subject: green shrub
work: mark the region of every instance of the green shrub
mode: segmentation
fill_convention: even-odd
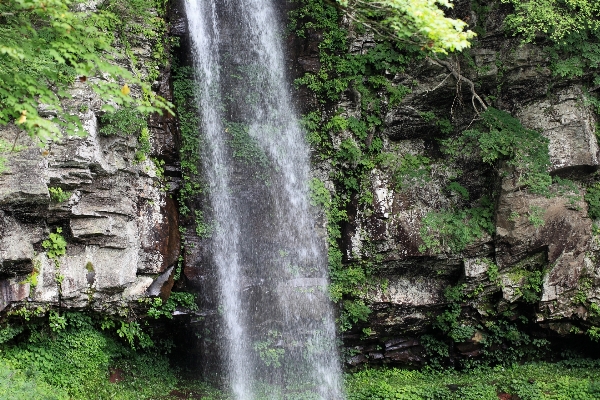
[[[587,188],[584,198],[588,204],[588,216],[593,219],[600,218],[600,183],[595,183],[595,184]]]
[[[136,351],[125,345],[109,331],[102,331],[92,317],[82,313],[70,312],[60,315],[54,312],[54,317],[50,319],[50,324],[59,322],[60,326],[46,325],[43,321],[37,320],[28,325],[29,337],[15,344],[4,344],[1,349],[2,353],[0,360],[0,398],[59,399],[117,399],[122,400],[155,398],[166,395],[175,388],[176,380],[175,373],[164,354],[158,349],[149,349],[142,351]],[[110,369],[122,371],[123,382],[110,383],[108,378]],[[10,363],[11,368],[15,370],[11,374],[12,384],[16,383],[15,389],[5,386],[6,382],[4,368]],[[31,397],[2,397],[3,390],[14,390],[16,394],[30,393]],[[23,383],[23,377],[27,377]]]
[[[46,251],[48,257],[55,260],[62,256],[66,254],[66,249],[67,243],[65,239],[62,235],[62,228],[57,228],[55,233],[50,233],[48,238],[42,242],[42,246]]]
[[[70,398],[67,392],[56,387],[53,387],[41,380],[37,379],[35,375],[27,374],[15,368],[5,360],[0,358],[0,399],[21,400],[66,400]]]
[[[550,165],[549,152],[548,148],[549,140],[536,131],[525,128],[518,120],[506,112],[489,107],[481,116],[481,120],[478,128],[466,130],[457,138],[442,140],[443,151],[451,157],[478,155],[482,162],[498,166],[499,162],[503,161],[516,172],[519,184],[526,186],[532,193],[548,195],[552,179],[547,171]]]
[[[61,203],[69,199],[70,198],[72,193],[67,191],[63,191],[62,188],[58,187],[50,187],[48,188],[50,195],[50,197],[52,201],[57,203]]]
[[[600,392],[598,362],[591,360],[581,360],[581,363],[530,363],[500,368],[483,368],[458,372],[454,370],[432,371],[413,371],[397,369],[364,370],[356,373],[346,375],[346,392],[348,400],[400,399],[423,400],[497,400],[502,392],[522,400],[536,400],[575,399],[588,400],[597,399]]]
[[[480,206],[466,209],[452,210],[436,212],[430,212],[423,218],[420,233],[423,244],[418,248],[422,253],[429,249],[435,252],[445,251],[447,248],[453,252],[459,252],[463,250],[470,244],[482,237],[485,233],[493,234],[495,227],[493,222],[494,212],[494,207],[492,202],[485,197],[480,200]]]
[[[131,135],[139,135],[143,129],[147,127],[146,117],[141,112],[134,108],[130,107],[124,107],[112,112],[107,112],[100,117],[101,127],[99,130],[100,133],[107,136],[116,135],[126,136]]]
[[[150,132],[148,128],[145,126],[141,128],[138,138],[139,147],[135,154],[136,161],[141,162],[146,160],[149,156],[151,151]]]

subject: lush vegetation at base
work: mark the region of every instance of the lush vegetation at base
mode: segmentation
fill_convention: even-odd
[[[441,371],[411,371],[395,369],[366,370],[347,376],[346,385],[348,400],[385,400],[390,399],[415,400],[492,400],[517,398],[521,400],[568,400],[592,400],[600,398],[600,360],[576,359],[557,363],[532,363],[504,367],[477,369],[460,372],[451,370]]]
[[[188,381],[180,378],[182,371],[170,365],[168,356],[174,346],[170,340],[157,340],[150,346],[151,338],[142,339],[138,337],[135,349],[126,332],[136,328],[120,326],[116,331],[114,322],[104,317],[75,312],[61,315],[55,314],[48,319],[31,317],[25,326],[15,323],[5,326],[0,332],[0,398],[21,399],[158,399],[180,398],[169,393],[197,393],[208,399],[220,398],[217,392],[201,382]],[[146,340],[146,347],[142,346],[139,340]]]
[[[163,345],[150,350],[134,350],[118,338],[99,328],[91,317],[80,314],[74,314],[68,317],[65,329],[58,332],[35,333],[18,343],[6,342],[1,346],[0,371],[0,398],[61,400],[72,399],[166,399],[196,398],[219,400],[230,399],[227,394],[199,381],[183,378],[180,370],[169,365],[167,354],[170,346]],[[521,400],[565,399],[592,400],[600,397],[600,361],[576,358],[556,363],[530,363],[488,368],[475,368],[462,371],[429,368],[422,371],[391,369],[368,369],[346,375],[345,388],[348,400],[375,400],[394,399],[417,400],[490,400],[517,398]],[[306,399],[306,397],[285,394],[280,398],[291,399]],[[264,398],[272,398],[278,392],[270,390]]]

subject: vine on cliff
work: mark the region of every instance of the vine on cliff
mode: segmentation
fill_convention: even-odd
[[[441,140],[443,153],[452,159],[475,157],[505,173],[511,173],[515,176],[517,184],[536,194],[551,196],[552,178],[548,172],[550,162],[548,146],[549,140],[536,131],[527,129],[515,118],[506,112],[490,107],[480,114],[480,119],[474,128],[466,130],[456,137]],[[495,228],[493,220],[494,214],[494,206],[491,200],[484,196],[471,208],[428,213],[424,219],[420,232],[423,243],[419,251],[430,250],[436,252],[448,250],[452,252],[459,252],[478,239],[482,238],[485,234],[492,235]],[[543,224],[539,217],[529,220],[537,225]]]
[[[358,322],[365,321],[370,313],[369,307],[362,298],[376,283],[372,275],[377,259],[375,253],[366,248],[364,260],[353,262],[344,261],[345,257],[341,247],[342,227],[348,221],[347,210],[354,198],[368,206],[372,206],[373,196],[371,192],[369,178],[373,169],[382,164],[389,158],[383,154],[383,140],[380,136],[384,115],[389,109],[400,102],[411,89],[391,81],[394,76],[403,72],[410,61],[424,57],[418,47],[384,41],[379,41],[357,53],[348,54],[350,31],[340,25],[340,15],[337,8],[321,0],[301,0],[298,8],[290,13],[290,28],[300,37],[304,37],[310,32],[318,31],[322,36],[319,48],[320,69],[315,72],[310,72],[295,81],[298,86],[305,86],[314,93],[320,104],[320,110],[309,112],[303,119],[309,142],[317,152],[317,157],[331,165],[333,171],[329,178],[335,185],[334,193],[325,195],[323,182],[312,181],[313,199],[325,208],[328,221],[329,263],[331,283],[330,291],[333,301],[342,303],[341,326],[345,331]],[[351,113],[335,109],[334,104],[351,95],[357,99],[358,109]],[[333,135],[340,135],[343,139],[339,142],[334,142]]]

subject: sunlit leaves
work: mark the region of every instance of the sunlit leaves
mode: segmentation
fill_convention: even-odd
[[[531,42],[540,34],[548,35],[553,41],[559,42],[571,34],[588,30],[597,31],[600,27],[600,3],[596,0],[531,0],[527,1],[517,0],[501,0],[506,3],[511,3],[515,8],[515,13],[508,16],[505,22],[508,29],[523,36],[526,41]]]
[[[42,145],[63,135],[82,135],[84,131],[74,110],[64,110],[63,101],[70,98],[69,87],[77,80],[89,86],[107,103],[118,105],[134,105],[147,111],[159,111],[169,105],[164,99],[154,95],[147,84],[113,61],[114,51],[113,47],[114,35],[109,28],[115,15],[100,10],[93,13],[73,10],[80,4],[66,0],[8,0],[0,2],[0,125],[15,123]],[[130,85],[142,88],[143,97],[139,98],[132,96]]]
[[[128,85],[126,84],[124,84],[121,89],[121,93],[126,96],[130,94],[130,89]]]
[[[465,29],[467,24],[460,20],[445,17],[443,10],[438,7],[452,8],[453,4],[450,0],[337,0],[342,6],[347,7],[349,17],[364,24],[377,33],[396,36],[398,39],[418,43],[422,45],[424,49],[438,53],[446,53],[450,51],[459,51],[470,46],[469,40],[476,36],[474,32]]]

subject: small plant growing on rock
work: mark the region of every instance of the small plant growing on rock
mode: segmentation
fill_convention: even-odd
[[[138,139],[139,144],[139,148],[135,154],[135,160],[139,162],[145,161],[148,157],[151,151],[150,132],[147,127],[143,127],[140,132]]]
[[[105,136],[110,136],[115,135],[126,136],[130,134],[138,134],[142,129],[147,127],[146,117],[136,109],[132,107],[124,107],[113,112],[104,114],[99,118],[102,126],[99,130],[100,133]]]
[[[51,259],[55,260],[66,253],[66,247],[67,243],[65,239],[61,234],[63,229],[59,227],[56,229],[56,233],[50,233],[48,238],[42,242],[42,246],[47,252],[47,256]]]
[[[72,193],[67,191],[63,191],[63,189],[59,187],[49,187],[48,190],[49,190],[51,201],[57,203],[61,203],[66,201],[71,197]]]
[[[59,257],[60,257],[66,254],[66,249],[67,243],[65,239],[61,234],[63,229],[59,227],[56,229],[56,233],[50,233],[48,238],[42,242],[42,246],[47,252],[47,256],[54,261],[55,269],[55,280],[57,284],[58,288],[59,298],[59,304],[62,294],[62,283],[64,279],[64,275],[60,274],[60,268]]]
[[[587,188],[585,196],[585,199],[589,206],[588,211],[589,218],[596,219],[600,217],[600,183],[597,183]]]
[[[531,206],[528,215],[528,219],[531,224],[535,227],[540,227],[544,225],[545,224],[545,220],[543,219],[544,211],[541,207],[537,206]]]

